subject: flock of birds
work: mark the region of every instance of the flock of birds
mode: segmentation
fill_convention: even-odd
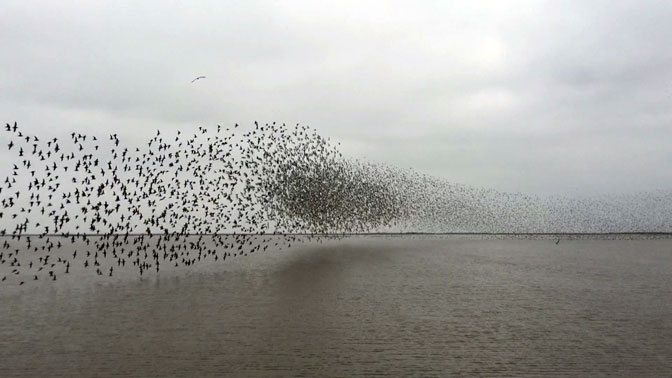
[[[229,258],[272,249],[277,250],[308,239],[300,233],[362,231],[391,220],[390,214],[383,208],[373,213],[351,207],[342,217],[335,216],[333,205],[326,210],[305,192],[314,190],[306,180],[319,180],[323,188],[337,177],[320,177],[320,173],[334,168],[342,157],[327,141],[307,128],[273,124],[256,125],[250,131],[240,134],[238,124],[231,128],[216,127],[211,130],[200,127],[192,136],[178,132],[168,138],[159,132],[143,146],[130,147],[122,144],[116,133],[105,138],[74,132],[65,137],[48,139],[25,132],[15,125],[6,124],[7,148],[11,170],[0,188],[0,267],[5,266],[12,270],[1,278],[2,282],[12,279],[22,285],[27,280],[56,279],[63,274],[69,274],[73,267],[88,268],[100,276],[112,276],[120,270],[132,267],[141,275],[167,267],[189,266],[206,261],[224,261]],[[341,195],[339,207],[346,205],[345,190],[356,185],[359,178],[346,176],[355,166],[342,165],[335,171],[350,181],[321,199],[329,201]],[[364,185],[353,200],[356,206],[375,200],[377,193],[371,192]]]
[[[672,231],[672,196],[669,192],[650,193],[625,198],[597,199],[542,198],[463,186],[405,169],[344,158],[336,146],[306,126],[291,127],[274,123],[262,125],[256,123],[245,133],[237,124],[230,128],[217,126],[210,129],[201,127],[191,135],[179,131],[169,136],[158,133],[141,146],[123,145],[117,134],[102,137],[74,132],[60,137],[46,138],[25,132],[15,123],[5,125],[2,139],[7,149],[1,154],[9,171],[0,186],[0,264],[1,280],[24,284],[26,280],[55,280],[75,267],[88,269],[100,276],[112,276],[120,270],[135,269],[141,276],[167,267],[181,267],[288,247],[294,243],[354,233],[375,232],[570,232]]]

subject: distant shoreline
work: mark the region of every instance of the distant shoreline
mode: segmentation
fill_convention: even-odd
[[[672,232],[603,232],[605,233],[591,232],[584,233],[578,232],[545,232],[541,233],[527,232],[496,232],[492,233],[484,232],[372,232],[368,233],[213,233],[191,233],[179,234],[171,233],[167,234],[161,233],[154,233],[150,236],[242,236],[411,236],[415,235],[426,236],[533,236],[663,236],[672,237]],[[149,236],[145,233],[131,233],[127,234],[123,233],[105,234],[42,234],[26,233],[19,235],[0,235],[0,237],[10,238],[15,237],[81,237],[130,236],[128,237]]]

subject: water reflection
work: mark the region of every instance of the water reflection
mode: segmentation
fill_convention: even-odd
[[[255,255],[185,274],[180,272],[142,280],[132,279],[115,281],[105,284],[88,282],[86,277],[57,285],[34,286],[12,294],[3,293],[0,320],[0,376],[398,376],[504,376],[661,376],[672,370],[668,357],[672,351],[672,289],[670,241],[568,241],[556,246],[552,241],[403,239],[395,238],[360,238],[338,242],[305,246],[285,252]]]

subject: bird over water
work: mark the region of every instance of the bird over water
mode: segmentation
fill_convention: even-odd
[[[7,123],[1,136],[6,149],[8,173],[0,185],[0,264],[11,268],[0,283],[53,280],[77,267],[102,277],[112,277],[120,271],[135,269],[140,276],[161,271],[162,267],[185,268],[204,262],[223,262],[230,258],[289,247],[294,243],[356,233],[379,232],[557,232],[670,231],[672,198],[669,193],[653,193],[609,202],[605,199],[540,198],[464,186],[409,170],[347,158],[326,138],[306,126],[256,122],[248,127],[199,127],[192,132],[158,133],[141,145],[125,144],[115,132],[107,136],[74,132],[54,138],[44,138]],[[655,203],[659,216],[651,211],[650,203]]]

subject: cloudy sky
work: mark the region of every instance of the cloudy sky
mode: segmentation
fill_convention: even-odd
[[[410,168],[464,184],[539,195],[623,193],[672,188],[672,4],[668,1],[341,1],[142,1],[4,1],[0,10],[0,112],[3,123],[16,121],[26,129],[50,135],[77,130],[105,134],[118,131],[127,141],[155,134],[156,128],[169,131],[204,126],[277,122],[306,124],[339,142],[347,155]],[[191,85],[190,81],[201,74],[208,77]]]

